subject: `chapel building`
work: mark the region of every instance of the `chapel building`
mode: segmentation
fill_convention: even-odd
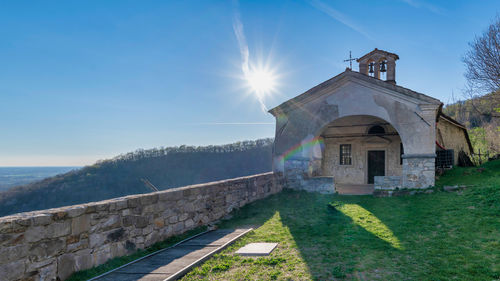
[[[359,72],[348,69],[336,76],[285,102],[269,111],[276,119],[275,141],[273,151],[273,171],[283,173],[288,187],[292,188],[331,193],[336,191],[356,194],[371,193],[375,190],[420,189],[434,186],[436,168],[448,168],[458,164],[459,155],[469,155],[474,153],[465,127],[442,112],[443,103],[437,99],[400,86],[396,84],[396,61],[400,58],[396,54],[376,49],[356,60],[359,64]]]

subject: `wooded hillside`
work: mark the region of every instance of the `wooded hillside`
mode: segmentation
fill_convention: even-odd
[[[272,139],[261,139],[254,141],[244,141],[226,145],[196,147],[188,146],[157,148],[146,150],[142,149],[129,153],[85,167],[79,170],[60,175],[26,185],[13,188],[6,192],[0,193],[0,216],[21,212],[58,207],[113,198],[133,194],[146,193],[154,190],[143,182],[148,181],[160,190],[176,187],[231,178],[271,171]]]
[[[500,92],[495,92],[479,97],[475,97],[448,105],[443,109],[444,113],[450,116],[467,127],[469,134],[476,155],[472,159],[478,164],[487,160],[488,156],[492,157],[500,153]],[[482,154],[481,161],[478,156],[479,151]]]

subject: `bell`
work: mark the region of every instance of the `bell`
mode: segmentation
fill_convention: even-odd
[[[374,73],[374,64],[372,61],[369,65],[369,73]]]
[[[386,72],[386,62],[384,61],[383,60],[380,64],[380,72]]]

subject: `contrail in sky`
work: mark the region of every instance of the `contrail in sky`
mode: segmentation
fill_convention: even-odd
[[[240,18],[240,15],[237,9],[235,7],[235,11],[233,19],[233,29],[238,42],[241,57],[242,61],[242,65],[241,65],[244,75],[247,76],[249,72],[249,52],[248,45],[246,41],[246,38],[244,34],[243,25]]]
[[[422,1],[412,0],[402,0],[402,2],[404,2],[409,5],[415,8],[423,8],[429,10],[429,11],[438,15],[442,15],[444,14],[442,9],[436,6]]]
[[[333,8],[321,1],[317,0],[310,0],[309,2],[313,7],[326,14],[337,21],[341,23],[371,40],[374,41],[374,39],[365,31],[351,20],[345,15],[339,11]]]
[[[274,125],[274,123],[268,122],[209,122],[205,123],[197,123],[194,125]]]
[[[238,8],[238,1],[234,1],[235,5],[233,20],[233,29],[239,46],[242,63],[241,61],[241,65],[242,71],[245,78],[247,81],[250,74],[249,59],[249,50],[248,46],[244,32],[244,28],[243,26]],[[264,103],[263,96],[258,94],[254,95],[256,96],[261,106],[262,111],[266,113],[268,109]]]

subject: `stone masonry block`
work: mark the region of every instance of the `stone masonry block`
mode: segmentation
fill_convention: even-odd
[[[48,214],[38,214],[31,217],[32,223],[32,225],[36,226],[40,226],[47,225],[52,222],[52,216]]]
[[[90,228],[90,216],[87,214],[77,217],[73,218],[71,223],[72,235],[79,235],[80,233],[88,231]]]
[[[58,267],[57,273],[58,277],[62,280],[64,280],[68,278],[72,273],[76,271],[75,266],[75,256],[72,254],[66,254],[59,256],[57,262],[58,264],[57,269]]]
[[[32,260],[40,261],[41,260],[55,256],[63,251],[66,245],[64,237],[59,239],[55,239],[45,240],[32,244],[29,250],[29,254]]]
[[[0,262],[0,276],[5,279],[3,280],[20,280],[23,276],[25,271],[26,265],[26,264],[25,260],[21,259],[13,262],[2,264]]]
[[[18,245],[9,247],[1,247],[0,250],[0,264],[8,263],[26,257],[28,254],[28,245],[26,244],[20,244],[22,245]]]

